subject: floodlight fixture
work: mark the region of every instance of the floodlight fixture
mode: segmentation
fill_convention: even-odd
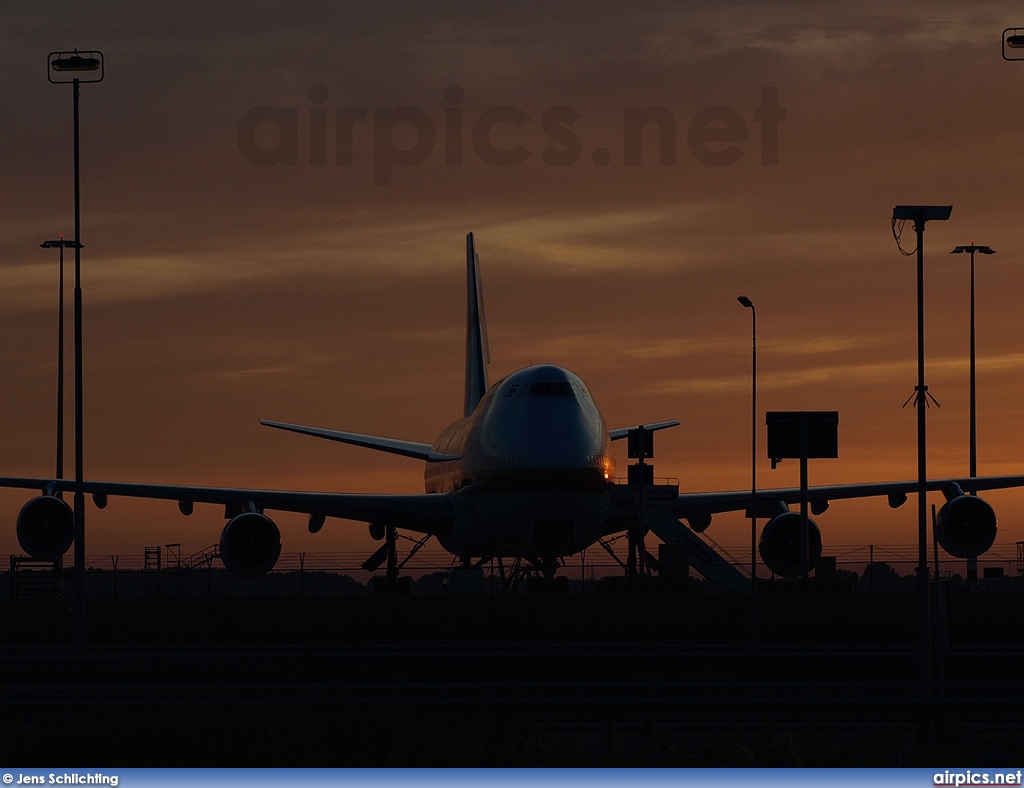
[[[98,69],[100,65],[99,59],[90,57],[84,57],[76,54],[69,57],[63,58],[58,58],[51,61],[51,66],[54,70],[61,71],[93,71]]]
[[[951,214],[952,206],[923,206],[901,205],[893,208],[893,220],[921,220],[925,221],[934,220],[948,220]]]
[[[69,239],[62,239],[48,240],[40,244],[40,248],[76,248],[76,241]]]
[[[1008,28],[1003,31],[1002,38],[1002,55],[1004,60],[1024,60],[1024,28]],[[1013,53],[1008,55],[1008,51]]]
[[[81,52],[74,50],[70,52],[52,52],[47,56],[48,68],[48,80],[55,84],[73,82],[77,83],[96,82],[102,81],[104,75],[103,62],[103,54],[99,51],[89,51]]]
[[[950,253],[967,253],[994,254],[995,250],[988,246],[984,245],[976,245],[972,243],[971,245],[963,245],[955,247]]]

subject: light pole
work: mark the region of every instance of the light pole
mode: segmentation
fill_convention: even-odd
[[[74,327],[75,385],[75,481],[74,504],[74,638],[76,647],[81,648],[85,642],[85,515],[83,462],[82,319],[80,196],[79,115],[80,82],[100,82],[104,76],[103,55],[99,51],[52,52],[47,56],[48,80],[55,84],[71,83],[73,87],[73,141],[75,252]]]
[[[970,437],[969,473],[971,478],[977,477],[976,381],[975,283],[975,253],[990,254],[996,253],[991,247],[983,245],[975,245],[973,240],[969,246],[958,246],[949,253],[970,253],[971,258],[970,275]],[[977,494],[972,490],[972,494]]]
[[[62,233],[58,239],[45,241],[40,244],[40,248],[59,248],[58,347],[57,392],[56,441],[56,473],[55,478],[59,480],[63,479],[64,395],[63,379],[64,375],[64,248],[75,248],[77,242],[64,239]]]
[[[975,306],[975,253],[992,254],[996,251],[985,245],[975,245],[973,240],[969,246],[958,246],[950,253],[970,253],[971,257],[970,292],[970,402],[969,406],[970,414],[969,441],[969,476],[974,479],[977,475],[977,431],[976,408],[976,367]],[[977,580],[977,557],[968,557],[967,562],[967,573],[969,582]],[[976,490],[970,490],[972,495],[976,494]]]
[[[756,572],[756,554],[757,489],[756,478],[757,454],[757,365],[756,342],[756,308],[752,301],[746,296],[740,296],[736,299],[743,307],[751,309],[752,321],[752,399],[751,422],[751,499],[750,510],[751,532],[751,643],[757,643]]]
[[[926,425],[926,412],[929,396],[925,380],[923,234],[928,220],[948,220],[953,206],[896,206],[893,210],[892,220],[894,237],[899,245],[897,222],[901,223],[909,219],[913,221],[917,239],[917,324],[918,380],[913,397],[917,411],[918,453],[918,535],[919,559],[917,571],[919,674],[920,692],[926,698],[931,692],[930,617],[927,541],[928,514],[927,506]],[[914,253],[904,253],[901,246],[900,252],[908,256]]]

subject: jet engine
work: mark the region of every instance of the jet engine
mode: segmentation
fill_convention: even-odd
[[[220,557],[226,569],[242,577],[253,578],[267,574],[274,566],[280,554],[281,548],[281,541],[279,529],[271,519],[261,513],[253,512],[245,512],[234,517],[225,526],[222,532],[220,542]]]
[[[759,552],[766,566],[774,573],[783,577],[797,577],[801,575],[801,553],[800,544],[801,516],[798,512],[786,511],[772,518],[764,527],[759,544]],[[808,517],[808,564],[812,569],[822,550],[822,543],[820,531],[815,522]]]
[[[967,495],[959,495],[948,500],[942,507],[937,515],[935,536],[938,542],[947,553],[958,558],[974,558],[986,552],[993,544],[997,530],[996,513],[988,503],[979,497]]]
[[[74,534],[74,515],[68,504],[56,496],[43,495],[32,499],[23,506],[17,518],[17,537],[22,549],[32,558],[49,561],[56,560],[66,552],[73,542]]]

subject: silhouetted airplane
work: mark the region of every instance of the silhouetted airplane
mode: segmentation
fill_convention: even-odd
[[[391,571],[395,569],[394,532],[399,528],[433,538],[465,564],[490,558],[523,560],[551,574],[560,560],[587,548],[602,538],[634,529],[638,520],[636,499],[615,492],[632,489],[615,483],[611,444],[641,426],[650,432],[680,424],[674,420],[609,430],[583,380],[564,368],[543,363],[521,369],[488,388],[486,332],[478,261],[471,232],[467,237],[468,295],[464,415],[430,444],[267,421],[267,426],[425,460],[425,494],[352,494],[86,481],[83,488],[101,509],[110,495],[176,500],[183,514],[190,514],[195,503],[224,504],[227,521],[220,538],[220,556],[226,568],[244,576],[259,576],[273,569],[281,550],[280,531],[265,510],[308,513],[310,532],[319,532],[327,517],[367,522],[373,537],[387,542],[364,566],[373,570],[387,557]],[[962,492],[1024,486],[1024,476],[932,480],[927,489],[943,491],[947,499],[938,517],[937,536],[946,551],[959,558],[980,555],[992,545],[997,529],[994,511],[983,499]],[[0,486],[39,489],[43,494],[26,503],[17,517],[18,540],[28,555],[49,561],[63,554],[73,542],[73,513],[57,493],[75,489],[72,480],[0,477]],[[750,509],[751,493],[747,491],[684,493],[645,503],[644,523],[661,536],[668,533],[699,547],[692,534],[705,531],[715,513]],[[757,491],[758,514],[768,518],[758,547],[765,564],[778,575],[794,576],[800,573],[800,514],[787,508],[801,499],[799,488]],[[891,507],[900,506],[918,487],[917,481],[811,487],[808,492],[814,514],[821,514],[833,499],[887,495]],[[821,554],[821,532],[809,522],[809,565]]]

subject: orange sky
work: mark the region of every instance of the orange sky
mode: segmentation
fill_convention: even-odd
[[[749,484],[750,313],[734,300],[745,293],[758,305],[760,410],[840,410],[840,459],[811,464],[812,484],[916,478],[916,419],[903,405],[916,383],[915,268],[894,244],[888,223],[895,203],[954,204],[950,222],[929,224],[926,239],[929,387],[943,407],[929,412],[929,468],[932,476],[967,474],[968,261],[947,251],[973,239],[999,251],[978,261],[979,466],[982,473],[1021,473],[1022,419],[1024,241],[1016,176],[1024,163],[1024,65],[1000,59],[1000,32],[1024,21],[1015,3],[733,3],[388,3],[380,5],[298,2],[276,10],[235,4],[57,3],[5,5],[0,33],[0,337],[1,474],[52,474],[56,337],[56,252],[37,248],[46,238],[72,234],[71,88],[47,83],[44,58],[52,49],[102,49],[106,80],[82,88],[83,269],[86,317],[86,476],[98,479],[351,491],[420,491],[423,467],[414,461],[260,428],[260,417],[429,441],[461,413],[465,232],[474,230],[482,259],[494,380],[534,361],[566,365],[587,381],[611,427],[678,417],[683,425],[658,436],[656,473],[680,478],[684,490],[741,489]],[[115,501],[102,513],[90,507],[88,554],[141,553],[143,545],[178,541],[191,550],[216,541],[223,519],[212,506],[183,519],[171,504]],[[917,509],[876,502],[838,502],[820,521],[827,545],[914,542]],[[255,165],[238,148],[239,126],[259,106],[296,108],[296,164]],[[400,106],[416,107],[436,133],[420,164],[384,168],[378,121]],[[662,107],[676,121],[675,163],[660,163],[657,133],[646,129],[640,165],[625,164],[624,114],[627,107]],[[746,130],[747,141],[708,143],[709,150],[737,149],[737,162],[713,167],[693,154],[687,135],[692,119],[720,106]],[[280,517],[286,550],[375,549],[363,525],[335,522],[311,538],[300,517]],[[496,149],[524,148],[524,163],[496,167],[473,146],[473,126],[488,110],[515,106],[529,121],[495,126],[489,140]],[[562,128],[580,147],[562,167],[545,160],[545,113],[562,106],[580,117]],[[761,89],[774,88],[787,117],[778,124],[778,164],[761,163]],[[989,495],[1001,517],[1000,545],[1024,539],[1023,493]],[[366,106],[366,119],[352,127],[352,165],[336,162],[334,113]],[[17,552],[13,523],[25,494],[0,492],[0,552]],[[327,110],[327,164],[311,163],[310,97]],[[740,516],[721,516],[709,533],[726,546],[748,544],[747,525]],[[462,117],[461,165],[446,164],[446,107]],[[771,472],[765,459],[757,471],[763,487],[797,484],[795,461]],[[418,138],[408,123],[394,131],[395,145],[412,148]],[[264,123],[251,139],[273,151],[277,134]],[[444,102],[450,85],[462,89],[461,102]]]

